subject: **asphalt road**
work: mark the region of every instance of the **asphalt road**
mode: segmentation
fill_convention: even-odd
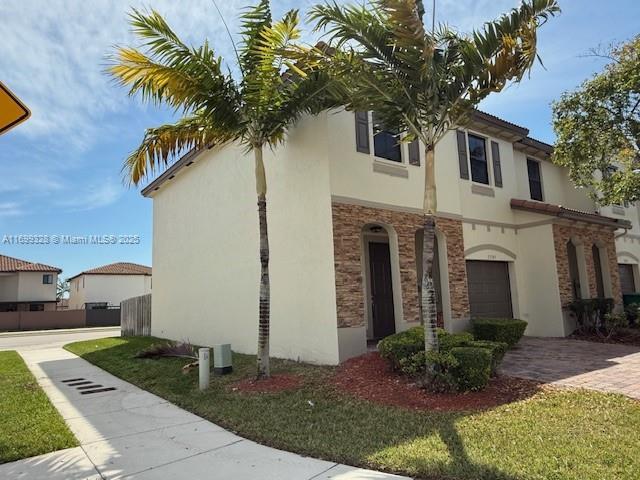
[[[77,341],[95,339],[109,337],[120,336],[120,327],[110,327],[108,328],[67,330],[59,331],[52,330],[48,331],[28,332],[0,333],[0,350],[35,350],[45,348],[61,347],[68,343]]]

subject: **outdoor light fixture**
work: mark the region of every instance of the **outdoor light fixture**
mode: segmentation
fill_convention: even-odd
[[[214,373],[217,375],[224,375],[232,372],[232,357],[231,348],[230,344],[219,344],[213,346],[214,366]]]

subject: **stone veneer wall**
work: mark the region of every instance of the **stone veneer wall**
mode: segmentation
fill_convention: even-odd
[[[404,322],[419,322],[419,305],[415,256],[415,232],[423,227],[423,217],[419,214],[333,202],[332,206],[336,284],[337,313],[338,327],[353,327],[365,325],[365,307],[363,295],[364,290],[362,273],[361,242],[362,228],[368,224],[385,224],[393,227],[397,235]],[[449,285],[453,318],[469,318],[469,308],[463,238],[462,223],[458,220],[438,217],[436,221],[437,228],[446,238],[449,269]]]
[[[593,298],[597,297],[597,289],[592,250],[594,243],[606,247],[607,259],[611,278],[612,296],[616,304],[621,304],[622,300],[616,252],[614,231],[602,227],[590,226],[579,227],[575,226],[553,225],[554,240],[561,302],[563,306],[573,301],[573,294],[570,276],[566,244],[572,237],[583,243],[583,248],[590,293]]]

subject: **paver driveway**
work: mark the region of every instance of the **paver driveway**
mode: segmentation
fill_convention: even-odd
[[[501,372],[507,375],[535,380],[560,386],[577,387],[608,392],[620,393],[640,400],[640,347],[614,344],[607,344],[567,339],[524,337],[516,348],[508,352],[503,362]]]

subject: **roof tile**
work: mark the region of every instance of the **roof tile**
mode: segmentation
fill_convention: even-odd
[[[31,262],[16,258],[3,255],[0,254],[0,272],[9,273],[22,271],[41,272],[51,272],[62,273],[61,269],[57,267]]]

